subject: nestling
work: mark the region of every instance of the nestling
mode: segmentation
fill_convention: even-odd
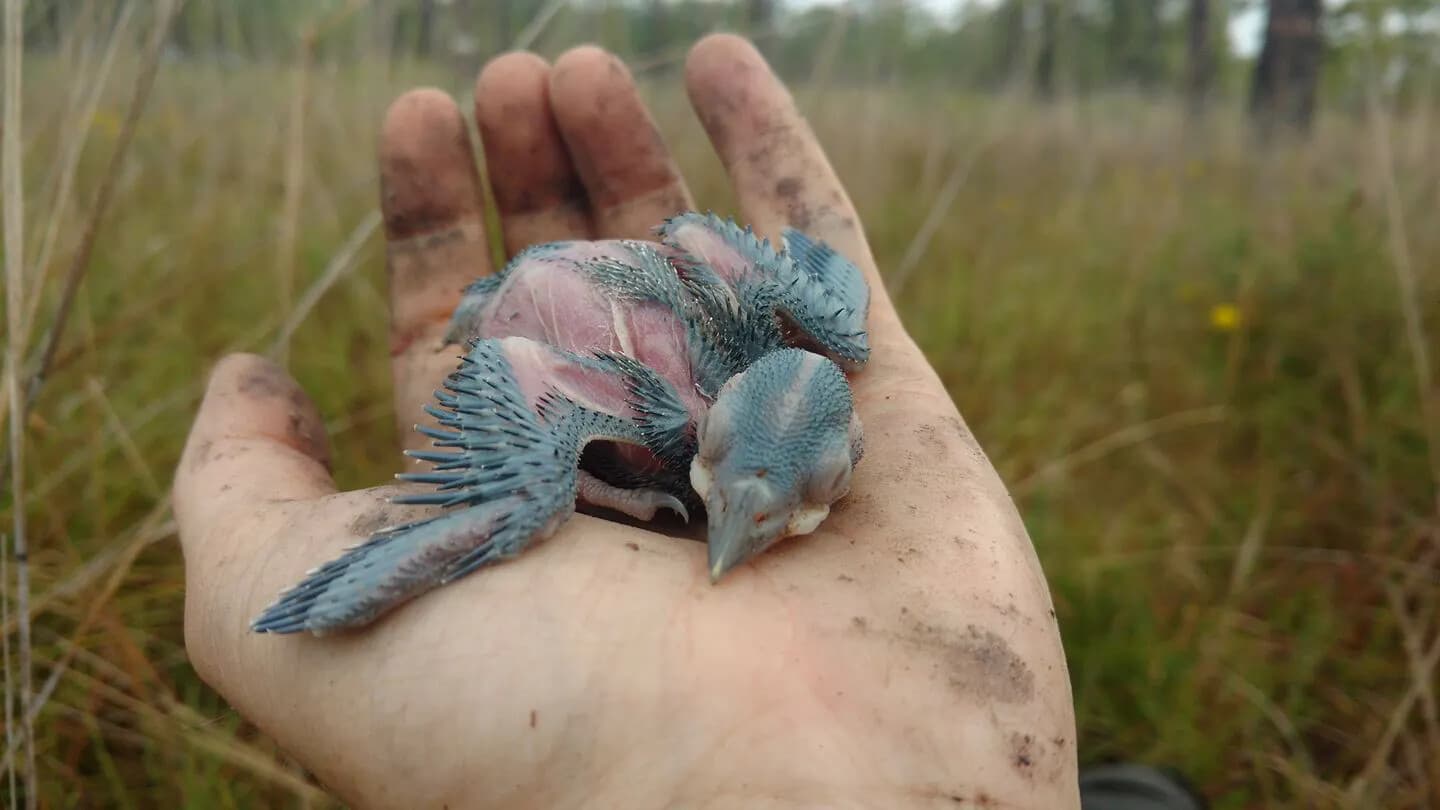
[[[434,464],[433,472],[398,475],[402,480],[437,485],[434,493],[400,496],[395,502],[460,507],[426,520],[384,530],[308,575],[251,624],[258,632],[325,632],[361,626],[416,595],[494,562],[513,557],[566,522],[579,501],[651,521],[662,507],[686,518],[697,507],[707,512],[710,579],[715,580],[785,537],[811,533],[850,487],[851,474],[862,453],[862,433],[844,370],[858,370],[868,359],[868,290],[858,268],[826,246],[788,228],[779,251],[751,232],[712,215],[689,213],[669,219],[659,229],[659,243],[625,240],[549,243],[522,251],[502,272],[471,284],[455,312],[446,341],[466,343],[469,350],[428,409],[440,427],[415,426],[434,440],[436,450],[407,454]]]

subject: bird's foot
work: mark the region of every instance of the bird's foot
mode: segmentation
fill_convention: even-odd
[[[613,486],[582,470],[579,474],[578,485],[578,497],[589,504],[612,509],[642,521],[651,521],[660,508],[666,508],[680,516],[685,522],[689,521],[688,511],[679,499],[663,490],[655,489],[626,489]]]

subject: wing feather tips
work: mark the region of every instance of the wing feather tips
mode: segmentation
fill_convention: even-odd
[[[815,240],[794,228],[786,227],[783,231],[782,240],[791,258],[804,275],[817,282],[830,294],[834,296],[845,305],[833,318],[848,311],[863,312],[869,308],[869,288],[859,267],[824,242]]]
[[[466,510],[386,529],[313,570],[301,582],[285,592],[250,623],[253,632],[281,634],[307,632],[318,634],[362,626],[446,580],[444,573],[460,560],[491,560],[500,558],[498,546],[512,543],[517,539],[507,530],[511,522],[501,508]]]

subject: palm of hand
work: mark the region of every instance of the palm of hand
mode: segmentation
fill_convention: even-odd
[[[428,594],[360,633],[322,639],[252,635],[247,620],[301,573],[378,528],[422,513],[388,504],[394,487],[337,493],[326,467],[326,442],[314,407],[284,373],[255,357],[229,357],[216,369],[175,479],[176,506],[187,565],[186,645],[199,672],[233,704],[339,793],[358,806],[705,806],[775,804],[943,805],[957,800],[1059,808],[1075,804],[1074,729],[1066,671],[1043,577],[1008,496],[886,298],[851,205],[788,95],[748,43],[718,35],[695,47],[686,70],[693,101],[735,185],[744,220],[772,237],[791,223],[827,241],[862,267],[872,282],[872,364],[853,381],[867,446],[850,495],[814,535],[786,542],[712,587],[705,573],[704,546],[580,515],[521,557]],[[579,49],[549,68],[532,55],[506,55],[487,66],[476,86],[476,110],[508,252],[545,239],[642,237],[663,217],[694,205],[622,66],[603,51]],[[443,94],[417,90],[393,104],[381,135],[381,168],[390,260],[397,417],[407,429],[457,354],[438,340],[463,283],[489,270],[477,182],[460,114]]]

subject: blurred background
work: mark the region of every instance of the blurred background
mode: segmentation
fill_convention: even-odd
[[[4,376],[18,394],[0,405],[9,422],[2,497],[6,719],[4,805],[35,797],[43,807],[325,807],[333,802],[195,677],[182,648],[183,571],[168,504],[169,481],[210,365],[225,351],[265,352],[285,363],[317,401],[330,430],[341,486],[380,484],[395,471],[374,137],[386,104],[408,86],[436,84],[468,103],[474,73],[494,54],[519,46],[552,57],[576,43],[599,42],[628,60],[702,206],[736,214],[721,169],[683,96],[684,51],[701,34],[722,28],[751,35],[792,86],[861,212],[891,294],[1018,501],[1052,586],[1073,677],[1083,764],[1129,759],[1181,768],[1219,808],[1416,808],[1440,806],[1440,389],[1435,382],[1440,183],[1440,8],[1422,0],[748,0],[312,0],[6,0],[4,21],[3,192],[7,317]],[[25,790],[32,741],[39,790]]]

